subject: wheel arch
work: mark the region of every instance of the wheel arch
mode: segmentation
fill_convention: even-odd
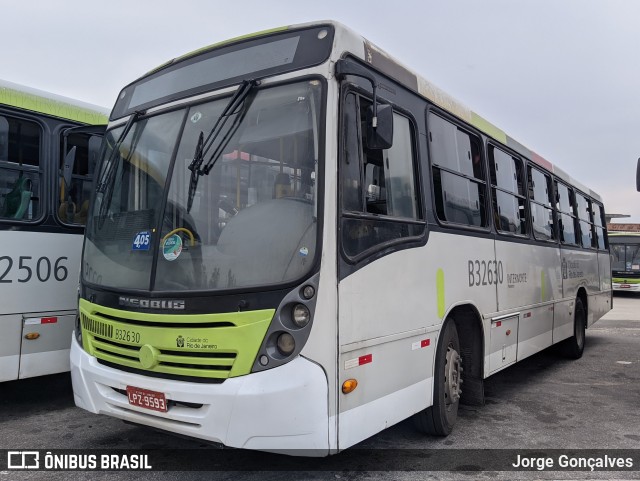
[[[461,304],[452,308],[445,319],[451,319],[455,324],[458,334],[462,359],[463,373],[463,380],[461,402],[468,405],[484,405],[484,389],[483,385],[485,337],[481,314],[473,304]]]
[[[585,310],[585,314],[587,318],[587,324],[584,328],[588,327],[589,323],[588,321],[589,317],[589,313],[588,298],[587,292],[584,286],[581,286],[578,290],[575,298],[579,298],[582,302]]]

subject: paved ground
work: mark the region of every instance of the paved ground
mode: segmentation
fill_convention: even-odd
[[[587,347],[581,360],[571,361],[559,358],[551,349],[536,355],[486,380],[486,406],[476,408],[463,407],[455,430],[448,438],[433,438],[420,435],[409,420],[392,427],[364,442],[358,448],[377,451],[360,451],[364,456],[335,456],[324,462],[294,461],[288,468],[295,472],[269,471],[272,466],[283,467],[282,462],[276,456],[248,457],[245,466],[258,461],[266,466],[263,472],[232,472],[74,473],[0,473],[0,480],[35,479],[172,479],[183,481],[202,479],[229,479],[274,480],[286,477],[292,479],[487,479],[491,478],[508,479],[640,479],[640,472],[540,472],[460,473],[416,471],[434,454],[432,450],[455,449],[455,458],[473,457],[467,449],[640,449],[640,296],[615,296],[613,310],[587,331]],[[230,456],[234,466],[243,467],[242,451],[225,450],[140,427],[130,426],[112,418],[92,415],[74,407],[69,376],[65,374],[4,384],[0,386],[0,449],[168,449],[197,448],[206,457]],[[321,471],[308,471],[313,465]],[[448,457],[451,451],[440,451]]]

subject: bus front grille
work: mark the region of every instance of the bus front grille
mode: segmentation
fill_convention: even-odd
[[[141,359],[141,346],[127,344],[97,336],[94,336],[91,342],[94,354],[99,359],[136,369],[153,371],[160,373],[190,376],[197,376],[215,378],[228,378],[234,363],[238,354],[230,352],[186,352],[168,349],[156,349],[157,354],[154,366],[144,365]]]
[[[97,335],[106,337],[111,338],[113,334],[113,326],[99,321],[88,316],[83,313],[80,314],[82,325],[83,330],[88,331]]]
[[[83,349],[103,364],[144,375],[183,380],[201,379],[205,382],[221,382],[228,378],[249,374],[275,311],[268,310],[192,315],[143,313],[107,308],[81,299],[80,310]]]

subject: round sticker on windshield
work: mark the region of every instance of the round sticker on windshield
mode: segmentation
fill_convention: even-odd
[[[192,115],[190,120],[191,120],[192,123],[196,123],[201,119],[203,115],[199,112],[197,112]]]
[[[163,254],[164,258],[170,261],[177,259],[180,254],[182,250],[182,240],[180,236],[176,234],[174,234],[167,238],[166,238],[163,244]]]

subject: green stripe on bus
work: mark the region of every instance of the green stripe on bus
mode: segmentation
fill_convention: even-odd
[[[442,319],[445,314],[445,283],[444,272],[442,269],[438,269],[436,273],[437,302],[438,316]]]
[[[621,277],[614,277],[611,281],[615,283],[626,284],[640,284],[640,279],[629,279]]]
[[[507,137],[506,133],[486,120],[475,113],[471,111],[471,124],[488,135],[501,142],[504,144],[507,144]]]
[[[77,106],[61,101],[50,99],[40,96],[23,92],[6,87],[0,87],[0,104],[16,107],[56,117],[88,124],[105,124],[109,121],[107,115],[94,111],[90,109]]]

